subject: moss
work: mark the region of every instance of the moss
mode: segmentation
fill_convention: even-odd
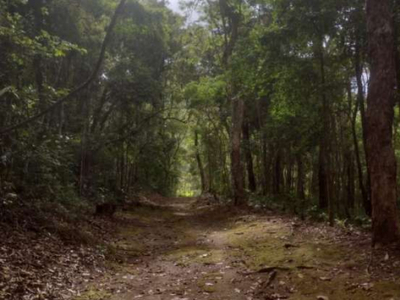
[[[212,293],[216,292],[216,288],[215,285],[207,285],[210,283],[206,282],[200,282],[199,281],[198,286],[203,292]]]
[[[398,297],[394,300],[400,300],[400,280],[396,280],[398,281],[381,281],[374,284],[373,290],[378,293],[382,294],[383,299],[393,299],[393,298],[394,297]]]
[[[375,300],[391,299],[400,300],[400,282],[378,282],[371,289],[366,289],[359,285],[363,282],[369,282],[367,277],[357,276],[359,283],[355,284],[348,274],[344,273],[336,276],[330,280],[322,280],[321,278],[326,276],[326,270],[338,265],[352,267],[344,260],[349,254],[344,248],[336,244],[325,241],[317,244],[312,241],[304,241],[292,236],[290,230],[280,224],[264,223],[264,225],[256,224],[237,224],[227,232],[228,241],[233,248],[232,254],[244,261],[248,269],[257,270],[265,266],[274,266],[287,268],[287,272],[281,273],[294,289],[291,298],[298,300],[316,299],[317,295],[325,295],[331,300],[358,300],[371,299]]]
[[[139,230],[131,228],[127,230],[123,230],[118,234],[123,238],[117,242],[107,245],[105,253],[107,260],[113,261],[124,262],[132,258],[135,258],[141,255],[145,250],[145,245],[137,239],[134,233],[138,232]]]
[[[124,228],[121,230],[120,229],[118,235],[123,238],[127,238],[125,239],[131,238],[137,236],[143,232],[143,229],[139,227],[134,226],[131,226]]]
[[[211,273],[203,274],[203,276],[197,281],[197,285],[203,292],[212,293],[216,292],[217,290],[218,277],[219,279],[221,275],[221,274],[217,272],[213,273]]]
[[[289,229],[281,224],[277,223],[268,223],[254,222],[247,225],[239,224],[227,232],[228,243],[233,247],[233,255],[243,260],[249,269],[256,270],[264,266],[278,266],[290,269],[294,269],[305,266],[309,267],[325,265],[334,265],[339,262],[345,253],[341,247],[323,243],[317,245],[312,243],[301,243],[297,244]]]
[[[115,248],[116,247],[118,251],[123,251],[129,255],[138,255],[142,253],[145,249],[144,245],[135,240],[122,240],[115,244]]]
[[[317,278],[313,272],[309,271],[308,273],[302,273],[301,279],[297,274],[290,280],[294,283],[295,291],[292,295],[293,299],[303,300],[314,299],[319,295],[324,295],[328,296],[330,300],[366,300],[364,299],[378,300],[391,299],[396,300],[400,300],[400,282],[396,282],[382,281],[374,284],[369,288],[363,288],[362,281],[358,284],[350,284],[350,278],[346,275],[337,276],[330,281],[323,281]],[[366,283],[368,283],[368,279],[364,278]]]
[[[165,259],[173,261],[180,265],[199,264],[204,264],[206,265],[220,263],[223,259],[223,250],[217,250],[205,248],[205,247],[188,246],[186,247],[181,247],[166,254]]]
[[[81,295],[74,298],[72,299],[75,300],[100,300],[107,299],[112,296],[112,294],[104,290],[99,290],[94,288],[90,288],[90,289],[86,291]]]

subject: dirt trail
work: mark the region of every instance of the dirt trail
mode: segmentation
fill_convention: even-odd
[[[400,281],[398,275],[388,270],[383,278],[381,273],[373,273],[368,251],[361,251],[368,242],[359,237],[340,239],[326,228],[322,226],[315,227],[296,222],[288,218],[248,213],[235,213],[230,208],[219,207],[194,209],[194,198],[176,198],[169,201],[167,205],[154,208],[142,207],[129,212],[122,213],[118,216],[122,221],[118,239],[115,243],[115,256],[120,262],[112,266],[113,271],[100,281],[93,284],[76,300],[97,299],[126,300],[137,299],[153,300],[204,299],[242,299],[246,300],[267,299],[293,299],[298,300],[313,299],[330,300],[385,299],[400,300]],[[399,262],[390,258],[390,265],[400,266]],[[378,269],[381,268],[380,261],[375,263]],[[386,256],[382,261],[389,261]]]

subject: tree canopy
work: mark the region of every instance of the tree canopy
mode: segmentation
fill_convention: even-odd
[[[377,221],[374,212],[383,200],[377,200],[376,179],[386,175],[377,171],[382,164],[392,165],[390,189],[393,211],[398,200],[395,164],[399,157],[397,92],[391,84],[386,89],[395,100],[373,100],[368,85],[379,66],[373,45],[387,39],[373,36],[377,29],[373,27],[363,1],[291,0],[218,0],[185,2],[186,10],[197,11],[195,21],[172,11],[164,1],[104,0],[65,1],[61,0],[0,0],[0,196],[4,199],[14,194],[20,201],[54,201],[63,205],[119,201],[141,191],[155,191],[164,195],[194,195],[212,193],[237,204],[277,207],[305,216],[314,215],[333,224],[338,220]],[[393,69],[390,79],[395,86],[399,81],[398,12],[397,2],[389,9],[391,51],[387,54]],[[373,147],[382,132],[375,132],[374,126],[386,116],[374,114],[384,101],[389,101],[385,111],[395,117],[387,119],[381,151]],[[384,148],[393,159],[384,163],[378,157]],[[11,204],[3,200],[1,210],[8,211]]]

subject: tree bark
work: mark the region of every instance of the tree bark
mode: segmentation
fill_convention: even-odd
[[[297,165],[297,196],[300,200],[304,200],[305,198],[304,178],[304,170],[302,158],[300,154],[299,153],[296,157]]]
[[[297,154],[296,156],[297,168],[297,195],[299,202],[299,207],[301,219],[305,218],[304,213],[305,215],[305,205],[306,203],[304,183],[305,182],[304,173],[304,167],[301,154]]]
[[[326,82],[325,75],[325,60],[324,55],[323,42],[321,38],[319,52],[317,55],[319,58],[320,73],[321,79],[321,90],[322,106],[322,110],[321,114],[323,127],[321,136],[319,152],[319,170],[318,179],[319,187],[319,208],[324,209],[328,208],[330,202],[329,185],[329,176],[330,160],[329,145],[330,123],[330,118],[329,105],[325,89]]]
[[[293,169],[294,171],[293,164],[293,159],[292,161],[290,150],[291,152],[291,148],[288,148],[286,154],[286,166],[287,164],[286,170],[287,168],[286,174],[285,187],[285,191],[288,195],[289,194],[293,191],[292,190],[294,182],[293,177]]]
[[[367,26],[369,42],[369,52],[371,63],[371,73],[367,104],[366,120],[367,130],[367,155],[370,168],[371,182],[373,239],[373,244],[386,244],[397,242],[400,236],[399,223],[396,204],[397,195],[396,176],[396,161],[392,141],[396,82],[396,78],[393,25],[389,0],[367,0],[366,10],[367,14]]]
[[[267,151],[268,151],[266,134],[264,133],[263,132],[262,139],[262,161],[263,169],[262,167],[263,175],[263,195],[265,196],[269,194],[270,192],[270,185],[271,187],[270,180],[270,173],[271,159],[270,155],[268,158],[268,154]]]
[[[244,107],[244,103],[242,99],[238,98],[234,98],[232,101],[232,121],[231,144],[231,166],[233,193],[234,205],[241,205],[245,203],[244,180],[242,163],[241,162],[241,135],[243,123]]]
[[[281,194],[282,174],[282,157],[281,150],[278,150],[275,161],[274,169],[273,184],[273,191],[274,195],[279,195]]]
[[[346,194],[344,206],[347,218],[351,218],[351,216],[354,210],[355,189],[354,182],[354,159],[353,154],[351,150],[346,150],[344,156],[344,160],[346,175]]]
[[[367,174],[366,187],[364,192],[361,190],[363,198],[363,206],[365,211],[368,216],[372,217],[371,198],[371,193],[370,174],[369,161],[368,163],[366,144],[367,146],[367,133],[365,113],[365,104],[364,89],[362,79],[363,68],[361,62],[361,53],[360,38],[358,32],[357,34],[355,45],[355,67],[357,87],[357,104],[360,110],[362,128],[363,136],[363,145],[367,170]],[[357,165],[361,164],[360,153],[356,148],[357,161]],[[353,122],[353,137],[356,143],[356,135],[354,138],[355,130],[355,120],[356,116],[355,114]],[[359,180],[361,180],[364,187],[362,171],[358,170],[359,176]],[[362,188],[361,183],[360,184],[360,188]],[[355,113],[357,114],[357,109]],[[360,166],[357,167],[360,169]],[[358,147],[358,143],[356,146]]]
[[[201,182],[201,186],[202,194],[203,194],[208,191],[207,185],[206,182],[206,178],[204,169],[200,153],[199,149],[198,134],[197,130],[195,130],[194,142],[195,142],[196,159],[199,170]]]
[[[253,160],[253,158],[250,145],[250,137],[249,126],[248,122],[243,122],[243,139],[245,143],[244,148],[246,160],[247,172],[248,179],[249,189],[252,193],[256,191],[256,181],[254,173]]]
[[[348,93],[349,105],[350,109],[349,110],[351,117],[351,131],[353,140],[355,156],[359,186],[362,198],[362,202],[365,210],[368,216],[370,206],[368,203],[370,204],[367,190],[364,184],[364,178],[362,169],[362,165],[360,151],[357,137],[356,124],[356,120],[359,107],[359,101],[358,99],[355,105],[354,112],[351,107],[352,105],[352,97],[351,86],[349,82],[348,89]]]
[[[231,79],[230,88],[228,92],[227,99],[231,103],[232,111],[232,124],[230,140],[231,144],[231,171],[233,195],[234,205],[243,205],[246,201],[244,189],[244,184],[243,167],[241,161],[241,137],[244,114],[244,102],[242,98],[237,95],[238,88],[237,87],[238,83],[234,79]],[[236,11],[235,7],[231,5],[225,0],[219,0],[219,4],[221,16],[221,20],[224,28],[224,49],[222,61],[225,70],[229,70],[230,66],[229,60],[233,53],[239,34],[239,29],[241,21],[241,14]]]

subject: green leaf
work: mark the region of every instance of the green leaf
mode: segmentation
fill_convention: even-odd
[[[0,91],[0,98],[5,94],[10,91],[12,90],[12,86],[9,86],[1,90]]]

